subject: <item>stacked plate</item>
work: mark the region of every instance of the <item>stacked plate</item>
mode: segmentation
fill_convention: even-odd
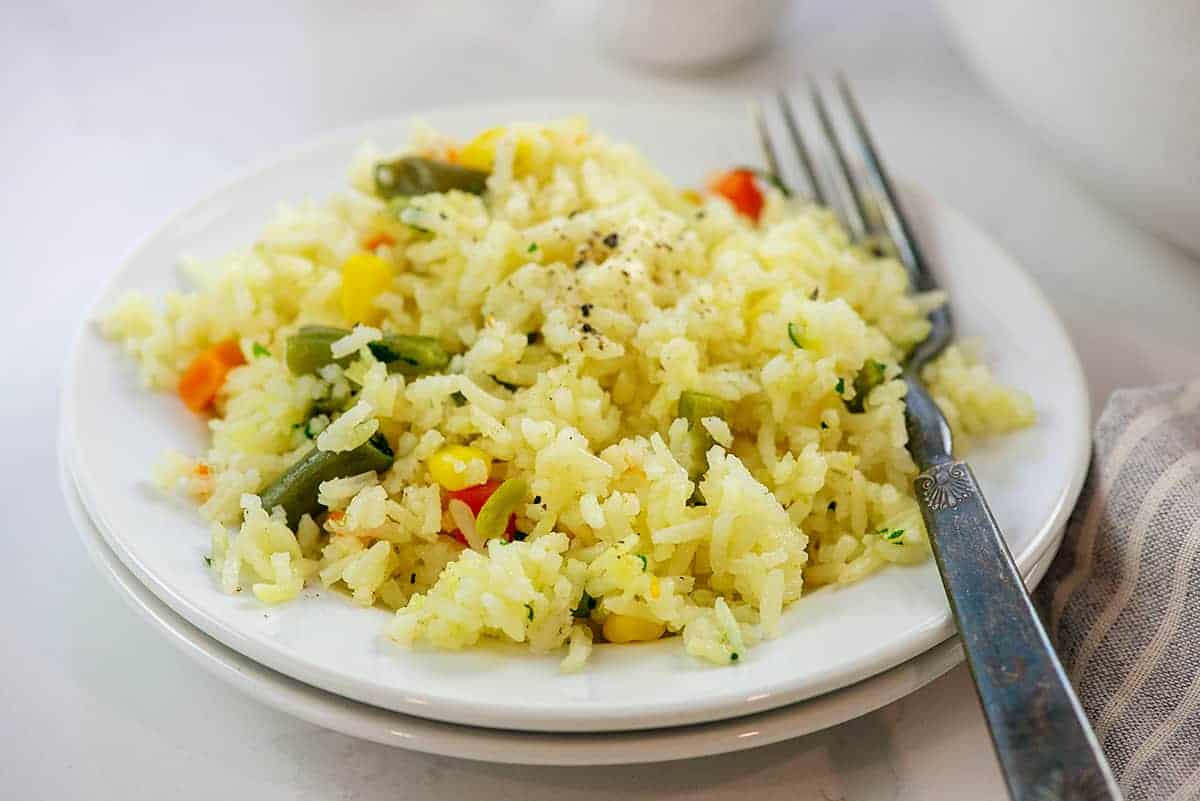
[[[202,452],[207,430],[171,397],[147,394],[139,385],[133,368],[114,346],[97,336],[89,320],[82,328],[67,369],[61,432],[64,495],[88,550],[122,594],[168,638],[212,671],[261,700],[310,721],[359,737],[418,750],[489,760],[550,764],[597,764],[675,759],[753,747],[825,728],[885,705],[938,677],[961,659],[935,566],[891,567],[854,586],[817,590],[787,611],[781,636],[756,647],[735,667],[704,666],[685,656],[676,639],[632,646],[598,646],[583,673],[561,675],[556,655],[541,657],[497,644],[466,652],[404,651],[380,638],[387,612],[360,610],[336,593],[311,589],[293,603],[268,609],[247,597],[219,593],[202,561],[208,550],[208,528],[188,505],[154,491],[148,477],[164,450]],[[991,346],[988,358],[1001,380],[1032,392],[1040,415],[1037,427],[981,446],[970,455],[1024,576],[1036,583],[1052,558],[1087,468],[1089,411],[1081,370],[1065,331],[1032,282],[1011,259],[967,220],[918,190],[907,192],[908,204],[924,245],[950,294],[962,335],[980,337]],[[164,226],[129,257],[97,304],[103,309],[130,288],[156,294],[180,288],[172,267],[181,252],[211,256],[251,242],[277,202],[331,194],[341,186],[354,150],[366,138],[387,146],[404,140],[409,122],[398,120],[335,133],[230,183]],[[584,114],[598,130],[636,144],[679,182],[696,182],[715,166],[748,161],[754,153],[753,135],[736,106],[665,107],[635,104],[559,101],[457,109],[421,115],[439,129],[461,136],[505,121]]]

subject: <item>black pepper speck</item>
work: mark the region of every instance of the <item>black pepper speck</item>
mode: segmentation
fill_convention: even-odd
[[[585,317],[589,317],[594,304],[586,303],[581,305],[580,309],[581,313]]]
[[[582,331],[587,334],[594,333],[594,328],[588,323],[584,323],[582,326]]]
[[[604,245],[609,248],[617,248],[619,241],[619,237],[617,233],[613,232],[604,237],[603,242]]]

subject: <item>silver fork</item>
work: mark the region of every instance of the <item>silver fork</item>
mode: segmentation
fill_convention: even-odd
[[[944,349],[954,335],[950,309],[944,305],[930,314],[931,330],[927,338],[913,349],[903,366],[909,451],[921,472],[913,484],[1009,794],[1016,801],[1099,801],[1122,798],[1113,776],[1033,606],[996,521],[968,464],[953,458],[950,427],[920,380],[921,369]],[[937,289],[936,279],[926,263],[845,77],[834,81],[850,134],[862,161],[862,177],[854,170],[822,90],[811,81],[807,91],[827,157],[822,175],[786,93],[778,93],[778,108],[813,201],[832,206],[856,242],[890,250],[905,266],[915,290]],[[789,194],[761,103],[751,107],[755,128],[772,178]]]

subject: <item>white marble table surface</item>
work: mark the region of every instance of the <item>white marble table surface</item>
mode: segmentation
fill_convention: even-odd
[[[805,69],[844,65],[855,79],[895,170],[914,176],[977,220],[1029,267],[1067,323],[1084,360],[1097,409],[1113,387],[1199,375],[1200,264],[1130,225],[1088,196],[972,78],[924,2],[811,0],[795,3],[777,45],[758,58],[700,76],[648,74],[612,61],[598,47],[591,2],[418,3],[386,2],[9,2],[0,14],[0,199],[0,269],[3,273],[0,416],[4,444],[0,473],[8,490],[0,520],[10,568],[0,590],[0,797],[28,799],[519,799],[526,801],[629,798],[876,799],[1001,799],[1004,793],[968,677],[961,668],[899,703],[824,733],[735,755],[646,767],[554,769],[489,765],[393,750],[324,731],[266,708],[219,683],[177,652],[128,609],[91,565],[69,525],[56,484],[54,438],[60,365],[83,308],[134,240],[231,171],[324,129],[444,103],[523,95],[644,96],[761,89],[797,80]]]

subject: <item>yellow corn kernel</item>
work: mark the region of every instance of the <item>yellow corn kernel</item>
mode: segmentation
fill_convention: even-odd
[[[440,449],[429,457],[427,465],[433,480],[449,491],[456,491],[487,482],[492,459],[487,453],[477,448],[461,445],[452,445]]]
[[[362,251],[353,254],[342,265],[341,309],[345,317],[352,322],[376,323],[383,314],[373,305],[376,298],[390,286],[394,269],[389,262],[370,252]]]
[[[483,171],[491,171],[494,165],[496,144],[509,132],[506,127],[493,127],[483,131],[458,152],[458,163],[463,166]],[[519,138],[516,143],[514,158],[514,169],[521,169],[531,156],[531,145]]]
[[[612,643],[622,643],[646,641],[652,641],[660,638],[665,632],[665,623],[657,622],[643,618],[628,615],[610,614],[604,621],[602,628],[605,639]]]

